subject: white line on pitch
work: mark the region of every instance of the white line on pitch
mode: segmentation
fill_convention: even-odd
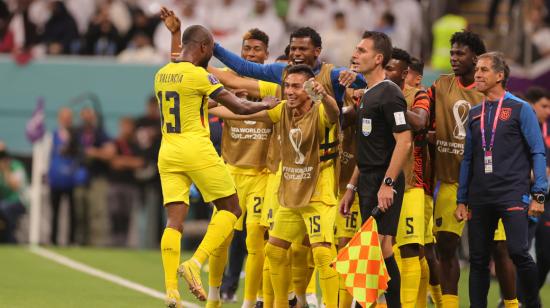
[[[161,292],[123,278],[92,267],[51,251],[38,246],[31,246],[30,251],[38,255],[55,262],[78,271],[88,274],[92,276],[106,280],[119,285],[159,299],[165,299],[165,295]],[[190,302],[182,301],[185,308],[200,308],[200,306]]]

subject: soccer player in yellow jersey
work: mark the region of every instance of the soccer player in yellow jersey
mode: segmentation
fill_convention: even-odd
[[[336,131],[339,115],[339,110],[336,102],[318,82],[313,82],[313,91],[324,96],[321,102],[313,102],[304,89],[304,82],[314,77],[313,71],[307,65],[296,65],[289,68],[284,83],[284,93],[287,98],[280,106],[268,112],[260,112],[254,115],[236,118],[249,119],[280,124],[282,168],[281,182],[278,195],[281,206],[275,215],[274,223],[266,248],[266,254],[271,267],[271,277],[275,295],[274,308],[288,307],[287,295],[290,278],[288,250],[292,242],[300,241],[307,235],[311,244],[315,266],[319,271],[321,289],[326,307],[336,308],[338,299],[338,274],[329,266],[335,255],[331,248],[334,234],[333,230],[336,200],[335,189],[334,158],[338,156],[336,137]],[[232,116],[217,113],[217,115],[227,118]]]
[[[180,303],[179,298],[177,274],[183,276],[195,296],[203,301],[207,298],[200,279],[200,268],[213,251],[232,235],[233,226],[242,212],[239,206],[234,183],[223,162],[216,152],[209,138],[208,117],[208,97],[239,114],[248,114],[272,108],[278,102],[273,99],[262,102],[253,102],[242,100],[223,88],[217,79],[205,70],[213,53],[213,39],[211,33],[204,27],[196,25],[188,27],[184,32],[181,41],[183,49],[177,62],[169,63],[159,70],[155,77],[155,91],[161,110],[162,143],[159,152],[158,166],[161,179],[164,203],[168,218],[167,225],[161,240],[161,248],[167,294],[167,306],[172,307],[179,307]],[[178,267],[180,259],[180,245],[183,222],[187,214],[189,202],[189,187],[193,183],[197,186],[206,202],[213,202],[218,211],[212,219],[204,238],[191,259],[184,262]]]
[[[259,224],[264,202],[264,196],[268,174],[266,170],[266,160],[268,147],[272,136],[273,124],[251,121],[225,120],[222,137],[222,155],[236,184],[242,211],[246,213],[246,245],[248,254],[245,265],[245,286],[243,308],[250,308],[255,305],[258,293],[261,289],[262,271],[264,261],[264,236],[267,229]],[[209,71],[221,80],[224,86],[246,93],[248,98],[252,100],[259,100],[268,96],[276,96],[280,91],[278,84],[253,79],[240,77],[232,71],[208,67]],[[241,55],[244,59],[257,63],[264,63],[268,56],[269,36],[259,29],[251,29],[243,35]],[[227,259],[225,251],[219,254],[223,258],[211,258],[209,263],[210,267],[209,277],[209,295],[207,307],[212,306],[211,302],[219,302],[219,288]],[[236,226],[236,230],[243,230],[242,215]],[[231,254],[244,254],[244,251],[234,251],[232,244]]]

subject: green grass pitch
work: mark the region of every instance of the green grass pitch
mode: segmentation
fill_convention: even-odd
[[[74,307],[163,307],[163,301],[58,264],[33,253],[23,246],[0,246],[0,307],[18,308],[37,307],[53,307],[57,308]],[[163,288],[163,273],[161,263],[160,252],[122,249],[76,248],[49,248],[53,251],[90,266],[124,278],[162,292]],[[463,270],[460,282],[460,295],[461,307],[468,307],[467,282],[467,270]],[[492,280],[489,298],[489,307],[496,307],[498,299],[498,284]],[[183,282],[180,291],[183,300],[202,306],[200,302],[196,301],[186,289]],[[542,301],[544,306],[550,306],[550,283],[541,290]],[[242,299],[243,280],[241,281],[238,298]],[[227,304],[223,307],[236,308],[241,304]],[[183,252],[181,258],[188,258],[191,252]],[[203,273],[203,283],[207,284],[207,273]]]

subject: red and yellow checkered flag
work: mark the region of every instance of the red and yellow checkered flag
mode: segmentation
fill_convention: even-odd
[[[363,307],[369,307],[374,303],[380,295],[384,293],[388,286],[389,277],[380,246],[376,221],[372,216],[364,224],[361,229],[339,253],[333,265],[338,273],[342,275],[345,281],[346,288],[355,299]]]

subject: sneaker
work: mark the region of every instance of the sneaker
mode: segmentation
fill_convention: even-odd
[[[188,285],[190,290],[195,297],[201,301],[206,301],[207,296],[205,291],[203,288],[200,276],[200,269],[196,262],[191,259],[183,262],[178,268],[178,275],[184,278]]]
[[[171,308],[181,308],[181,304],[180,295],[177,289],[172,289],[174,290],[168,290],[166,294],[166,298],[165,301],[166,307]]]

